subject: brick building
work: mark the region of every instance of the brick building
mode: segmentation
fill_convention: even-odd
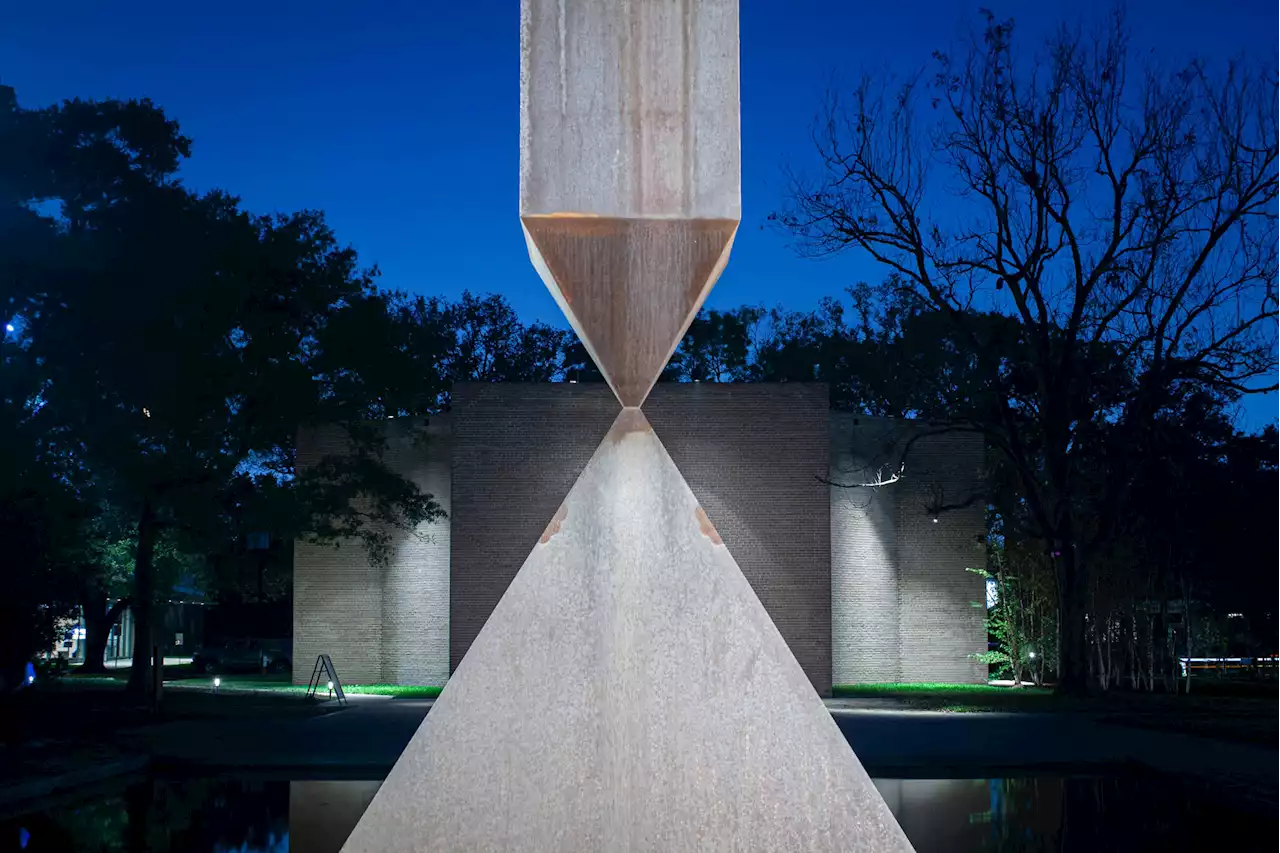
[[[965,569],[982,563],[983,504],[975,498],[984,458],[982,441],[971,433],[940,433],[920,424],[830,412],[826,385],[791,383],[779,385],[659,384],[644,405],[646,415],[814,685],[825,695],[833,684],[893,681],[981,682],[986,670],[967,656],[985,648],[983,580]],[[294,680],[304,684],[316,654],[329,653],[345,681],[441,684],[459,662],[619,411],[617,402],[604,384],[467,384],[455,388],[450,413],[432,419],[425,442],[411,440],[405,424],[389,421],[388,462],[442,502],[450,518],[398,538],[389,565],[371,566],[359,542],[327,547],[299,544],[294,553]],[[322,430],[299,437],[299,464],[341,450],[341,431]],[[845,488],[851,484],[889,478],[902,467],[900,480],[878,488]]]

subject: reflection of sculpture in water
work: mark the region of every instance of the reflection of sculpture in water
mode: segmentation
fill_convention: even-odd
[[[532,263],[624,407],[351,836],[346,850],[704,850],[907,851],[911,847],[720,537],[639,408],[727,261],[740,218],[737,1],[721,0],[616,3],[611,0],[525,0],[522,5],[521,220]]]

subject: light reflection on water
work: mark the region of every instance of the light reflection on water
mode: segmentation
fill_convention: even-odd
[[[1204,793],[1158,778],[1035,777],[996,779],[878,779],[875,784],[919,853],[1002,853],[1006,851],[1044,851],[1048,853],[1157,850],[1273,850],[1277,827],[1275,815],[1208,801]],[[223,779],[143,779],[87,799],[49,803],[36,812],[0,819],[0,851],[139,851],[203,853],[337,853],[380,785],[377,781],[279,781]]]

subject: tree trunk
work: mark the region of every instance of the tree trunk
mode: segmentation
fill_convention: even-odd
[[[1105,664],[1106,682],[1102,688],[1107,691],[1114,684],[1118,682],[1113,661],[1113,637],[1111,616],[1109,612],[1105,623],[1106,633],[1105,637],[1106,651]]]
[[[1154,652],[1155,644],[1154,639],[1155,619],[1155,615],[1148,615],[1147,622],[1148,631],[1147,640],[1147,678],[1148,692],[1155,693],[1155,659]]]
[[[1185,648],[1187,660],[1185,675],[1185,686],[1184,693],[1189,695],[1191,691],[1191,659],[1193,655],[1193,636],[1192,609],[1190,595],[1185,579],[1181,582],[1184,607]]]
[[[1058,546],[1058,579],[1061,608],[1059,626],[1059,671],[1058,693],[1079,696],[1089,694],[1089,674],[1090,667],[1086,626],[1088,587],[1074,547],[1069,542]]]
[[[1021,650],[1019,640],[1019,630],[1016,621],[1016,604],[1012,599],[1012,585],[1006,583],[1005,572],[998,568],[997,583],[999,598],[997,606],[1003,609],[1008,641],[1008,652],[1012,674],[1013,688],[1021,687]]]
[[[1087,651],[1088,673],[1089,682],[1092,683],[1098,678],[1098,655],[1097,651],[1098,647],[1097,643],[1091,640],[1091,636],[1094,632],[1093,627],[1089,626],[1087,629]]]
[[[1142,679],[1140,679],[1140,664],[1138,660],[1138,613],[1134,612],[1132,604],[1129,608],[1129,630],[1125,632],[1125,658],[1129,666],[1129,689],[1136,693],[1142,686]]]
[[[106,673],[104,661],[106,647],[111,628],[125,608],[129,606],[129,598],[124,598],[119,600],[108,609],[106,604],[107,596],[105,591],[95,591],[86,598],[82,605],[85,625],[85,657],[81,671],[85,673]]]
[[[138,527],[137,550],[134,574],[134,591],[132,607],[134,615],[134,642],[131,673],[127,685],[127,692],[148,696],[151,690],[151,662],[153,639],[152,620],[154,591],[153,560],[155,541],[157,531],[154,517],[149,503],[145,501]]]
[[[1175,692],[1177,682],[1176,663],[1171,663],[1172,654],[1174,650],[1168,603],[1167,593],[1162,593],[1160,609],[1160,617],[1164,635],[1162,664],[1161,668],[1162,674],[1162,684],[1166,693]]]
[[[1105,624],[1095,620],[1091,631],[1093,638],[1092,647],[1093,653],[1091,660],[1095,661],[1096,667],[1095,675],[1097,684],[1100,690],[1106,692],[1110,676],[1106,658],[1104,656],[1105,639],[1099,635],[1099,625]]]

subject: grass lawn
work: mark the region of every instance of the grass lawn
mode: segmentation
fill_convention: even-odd
[[[904,709],[958,712],[1051,712],[1084,713],[1106,722],[1275,746],[1277,735],[1277,699],[1275,682],[1240,684],[1217,684],[1206,679],[1194,686],[1190,696],[1117,690],[1085,697],[1058,696],[1049,688],[933,683],[914,684],[878,683],[833,686],[834,697],[876,700],[873,704]]]
[[[308,691],[306,685],[297,685],[290,683],[288,674],[254,675],[228,674],[219,676],[221,690],[303,695]],[[343,690],[348,695],[375,695],[408,698],[433,698],[439,695],[443,688],[435,686],[376,684],[343,684]],[[211,689],[214,676],[199,675],[182,679],[166,680],[166,687]],[[328,692],[322,685],[317,694],[320,698],[328,698]]]
[[[959,712],[1060,710],[1063,702],[1048,688],[1027,687],[1015,688],[1004,686],[943,683],[865,683],[849,685],[833,685],[833,697],[895,700],[895,704],[915,709]]]
[[[214,677],[220,678],[220,690],[243,692],[263,692],[287,695],[305,696],[306,685],[291,685],[289,674],[275,674],[231,673],[214,675],[198,673],[188,665],[169,667],[165,668],[165,687],[187,690],[212,690]],[[344,684],[343,688],[346,694],[376,695],[415,698],[434,698],[440,694],[442,687],[387,684]],[[123,684],[128,678],[130,670],[126,668],[102,674],[82,674],[74,670],[66,677],[74,684]],[[318,695],[327,699],[327,690],[321,689]]]
[[[426,686],[383,684],[369,684],[344,686],[344,690],[349,693],[401,697],[432,698],[439,696],[443,688],[438,686]]]

